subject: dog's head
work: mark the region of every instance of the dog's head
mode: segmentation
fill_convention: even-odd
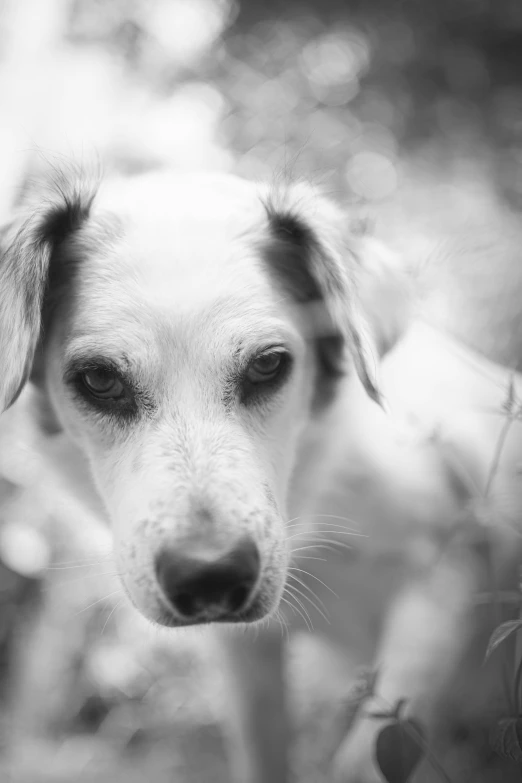
[[[289,552],[284,530],[287,495],[299,454],[299,440],[308,423],[334,396],[339,379],[354,368],[370,395],[377,399],[371,343],[363,326],[357,294],[357,255],[341,212],[305,185],[265,189],[232,177],[151,175],[98,188],[64,175],[24,220],[5,229],[0,273],[0,407],[9,407],[30,376],[45,389],[58,426],[66,431],[89,458],[94,480],[112,519],[119,570],[130,598],[147,617],[163,625],[183,625],[209,621],[252,622],[276,608],[284,587]]]

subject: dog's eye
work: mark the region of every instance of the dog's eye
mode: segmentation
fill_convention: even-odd
[[[116,374],[110,370],[101,368],[85,371],[82,375],[82,380],[84,385],[91,395],[99,399],[106,400],[113,400],[122,398],[125,394],[125,390],[123,385]]]
[[[253,384],[259,384],[268,382],[274,380],[279,374],[284,367],[286,354],[280,351],[273,351],[262,354],[250,363],[246,375],[249,382]]]

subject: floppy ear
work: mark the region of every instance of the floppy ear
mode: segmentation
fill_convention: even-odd
[[[402,258],[394,253],[380,241],[369,235],[363,235],[357,241],[357,282],[359,301],[379,356],[381,357],[393,348],[407,328],[413,310],[414,294],[412,277],[408,273]]]
[[[25,210],[26,216],[8,226],[0,236],[0,413],[12,404],[17,398],[30,375],[42,325],[42,307],[52,274],[53,261],[63,242],[82,226],[88,218],[95,192],[94,188],[79,180],[77,174],[55,173],[51,183],[37,205]]]
[[[371,278],[380,275],[375,246],[370,246],[350,231],[350,221],[343,211],[327,199],[316,194],[309,185],[296,184],[283,188],[272,190],[264,202],[269,221],[270,237],[267,254],[269,265],[278,279],[297,303],[306,307],[307,323],[311,331],[323,375],[332,381],[344,374],[352,361],[367,394],[378,403],[382,403],[376,377],[379,356],[390,347],[391,335],[380,335],[378,325],[378,300],[386,292],[386,285],[375,285]],[[375,257],[365,263],[361,255],[370,251]]]

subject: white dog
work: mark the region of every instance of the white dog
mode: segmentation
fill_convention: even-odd
[[[63,173],[27,214],[5,229],[0,267],[0,408],[10,407],[29,378],[44,391],[48,432],[64,432],[88,460],[95,485],[112,522],[118,568],[129,599],[151,622],[171,627],[210,623],[249,625],[271,617],[261,634],[223,634],[237,686],[237,775],[241,783],[286,783],[288,735],[281,670],[282,639],[276,622],[307,623],[307,595],[318,605],[313,621],[318,632],[328,632],[359,662],[377,664],[380,674],[369,711],[406,699],[407,709],[426,726],[431,747],[465,780],[462,763],[478,781],[482,764],[467,750],[455,760],[455,736],[472,715],[481,719],[494,687],[480,666],[483,649],[461,668],[476,626],[471,606],[478,588],[487,584],[482,549],[468,542],[480,526],[457,523],[476,515],[469,505],[485,485],[501,422],[488,411],[502,406],[511,379],[512,392],[519,380],[411,316],[417,305],[411,282],[377,243],[354,235],[344,213],[305,184],[264,188],[226,175],[153,175],[99,186]],[[382,782],[374,757],[374,740],[383,722],[364,714],[339,748],[332,767],[337,781]],[[510,522],[521,512],[512,468],[522,457],[520,431],[508,438],[487,500]],[[497,525],[487,559],[509,566],[512,538]],[[325,560],[316,559],[312,548],[333,545]],[[379,359],[400,339],[377,379]],[[427,763],[418,780],[437,780]],[[481,780],[496,780],[494,762]],[[459,697],[450,683],[458,675]]]

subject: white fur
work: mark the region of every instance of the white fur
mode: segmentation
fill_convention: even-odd
[[[383,392],[390,409],[388,414],[368,399],[353,372],[340,382],[333,402],[317,412],[312,405],[318,370],[309,337],[310,311],[299,309],[268,275],[261,248],[267,229],[264,205],[268,190],[237,179],[202,175],[180,178],[153,176],[102,187],[89,219],[115,220],[115,237],[102,251],[90,252],[81,233],[68,239],[67,252],[85,255],[78,267],[74,297],[59,302],[44,345],[45,384],[57,418],[70,439],[88,459],[94,482],[112,521],[118,569],[131,600],[149,620],[162,622],[162,601],[153,566],[155,556],[166,543],[182,549],[196,536],[205,536],[210,516],[214,538],[232,543],[247,531],[261,551],[262,573],[258,588],[265,615],[279,607],[291,558],[308,572],[302,579],[325,604],[330,626],[315,611],[313,620],[318,632],[328,633],[362,664],[376,659],[384,670],[378,693],[390,702],[405,697],[430,728],[434,719],[436,697],[447,685],[468,642],[472,599],[479,583],[474,555],[439,544],[477,487],[483,486],[501,422],[485,411],[502,405],[509,372],[491,365],[416,321],[409,324],[408,291],[400,298],[404,281],[382,249],[362,241],[362,278],[368,277],[358,297],[349,287],[358,276],[353,258],[348,258],[340,212],[304,185],[282,191],[274,202],[297,213],[325,247],[347,289],[345,301],[337,292],[329,304],[348,335],[367,330],[368,346],[360,363],[378,365],[372,338],[389,348],[404,332],[401,344],[383,362]],[[63,378],[68,362],[79,354],[130,359],[133,374],[153,397],[153,414],[118,427],[79,404]],[[228,635],[225,641],[249,682],[237,693],[253,697],[242,708],[241,732],[254,751],[239,772],[241,783],[285,783],[284,748],[278,748],[271,729],[274,713],[257,707],[252,681],[267,689],[264,703],[281,701],[260,673],[271,664],[264,645]],[[225,375],[235,351],[258,350],[283,343],[294,355],[294,369],[282,392],[262,406],[225,408],[222,400]],[[363,719],[337,755],[338,781],[379,781],[371,754],[376,724]],[[520,424],[516,424],[492,495],[496,513],[507,493],[511,501],[503,546],[522,506],[511,479],[515,464],[522,459]],[[352,527],[362,535],[353,538],[355,563],[340,550],[325,562],[300,559],[299,549],[323,537],[341,542]],[[371,328],[367,328],[361,306],[371,313]],[[290,612],[287,619],[299,628],[300,622]],[[415,635],[405,646],[403,632]],[[320,586],[325,581],[339,597]],[[15,362],[10,345],[7,363]]]

